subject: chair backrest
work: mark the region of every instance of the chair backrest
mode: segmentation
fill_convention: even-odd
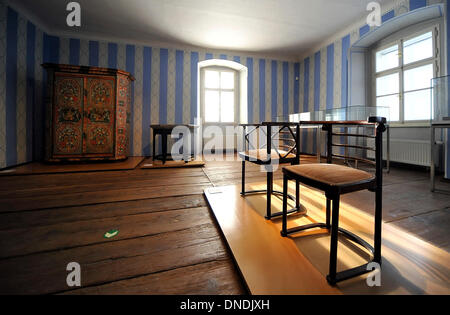
[[[386,118],[382,117],[371,117],[366,121],[348,121],[324,123],[323,130],[327,132],[327,163],[331,164],[334,159],[343,160],[346,165],[351,166],[351,161],[355,162],[353,166],[357,168],[359,163],[374,167],[376,176],[381,178],[383,166],[383,147],[382,143],[383,139],[383,133],[386,129]]]
[[[297,165],[300,160],[300,139],[299,124],[284,122],[265,122],[261,124],[247,125],[242,125],[244,129],[244,150],[267,150],[268,155],[266,156],[270,157],[270,152],[275,151],[278,155],[278,161],[280,164],[294,161]],[[292,157],[294,154],[295,158]]]

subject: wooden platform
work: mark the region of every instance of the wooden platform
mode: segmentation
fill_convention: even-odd
[[[248,196],[244,198],[239,195],[240,187],[236,186],[206,188],[205,194],[217,221],[223,233],[251,294],[440,294],[450,294],[450,254],[391,225],[383,225],[383,266],[381,287],[367,287],[365,276],[345,281],[334,287],[329,286],[325,279],[328,270],[329,252],[329,236],[327,231],[320,230],[305,232],[286,238],[280,237],[281,220],[268,221],[264,220],[265,208],[265,195]],[[308,216],[290,216],[288,227],[315,222],[325,222],[325,200],[321,193],[302,186],[301,204],[308,209]],[[372,217],[347,203],[341,202],[341,226],[357,234],[367,241],[371,242],[373,230]],[[338,252],[338,270],[346,269],[363,263],[368,254],[341,237]],[[273,198],[273,211],[279,211],[283,208],[280,198]],[[264,189],[266,183],[251,183],[247,189]],[[276,181],[274,187],[281,191],[281,181]],[[292,194],[295,187],[290,187]]]
[[[195,161],[197,160],[190,161],[187,163],[183,161],[166,161],[163,165],[163,162],[158,160],[153,161],[153,160],[154,159],[151,158],[147,159],[142,163],[140,167],[143,169],[151,169],[172,168],[182,168],[199,167],[203,167],[206,163],[202,161]]]
[[[84,172],[106,171],[129,170],[133,170],[145,159],[142,157],[130,157],[124,161],[96,162],[64,163],[52,164],[37,162],[31,163],[6,170],[0,171],[0,176],[43,174],[65,173]]]

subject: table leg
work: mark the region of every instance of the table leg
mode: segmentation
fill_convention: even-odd
[[[435,138],[435,128],[433,127],[430,128],[431,134],[431,143],[430,141],[431,152],[430,161],[431,159],[430,166],[430,182],[431,192],[434,192],[435,190],[435,165],[434,156]]]
[[[153,161],[157,160],[156,159],[157,154],[156,153],[156,133],[157,132],[153,131],[153,154],[152,152],[153,156]]]
[[[168,138],[167,137],[167,133],[162,133],[162,158],[163,164],[165,164],[167,159],[167,142]]]
[[[318,163],[321,163],[321,126],[317,127],[317,140],[316,138],[317,146],[317,157]]]

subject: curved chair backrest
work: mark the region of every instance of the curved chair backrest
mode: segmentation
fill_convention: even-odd
[[[275,151],[278,156],[277,162],[282,163],[293,163],[298,164],[300,160],[300,146],[299,144],[300,140],[299,123],[277,122],[265,122],[261,124],[247,124],[241,125],[244,129],[244,135],[243,139],[244,147],[244,151],[249,150],[266,150],[269,159],[265,162],[270,163],[271,151]],[[251,141],[256,138],[256,140]]]
[[[344,163],[350,166],[350,161],[354,161],[356,169],[358,167],[358,163],[362,163],[374,167],[376,176],[380,176],[383,168],[383,147],[382,143],[383,137],[383,133],[386,129],[386,118],[382,117],[371,117],[366,121],[358,121],[326,122],[323,125],[323,130],[327,132],[327,163],[331,164],[334,159],[344,160]]]

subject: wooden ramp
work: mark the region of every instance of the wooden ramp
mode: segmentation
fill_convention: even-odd
[[[205,195],[244,279],[252,294],[435,294],[450,294],[450,254],[390,225],[383,224],[383,262],[381,279],[382,287],[369,287],[366,283],[366,275],[339,283],[336,287],[330,286],[325,279],[328,269],[330,236],[326,230],[316,230],[300,233],[287,238],[280,237],[281,219],[270,221],[264,219],[266,199],[265,194],[240,197],[240,185],[205,189]],[[293,215],[289,218],[288,227],[316,222],[325,222],[325,199],[321,192],[301,186],[301,204],[309,211],[306,216]],[[341,201],[340,220],[341,226],[355,233],[372,244],[373,226],[373,217]],[[340,237],[338,251],[338,270],[346,269],[363,263],[368,258],[366,253],[356,245]],[[272,211],[280,211],[282,207],[282,199],[274,197],[272,201]],[[248,185],[247,189],[265,189],[265,183]],[[282,181],[275,181],[274,188],[281,191]],[[290,186],[291,194],[295,186]]]

